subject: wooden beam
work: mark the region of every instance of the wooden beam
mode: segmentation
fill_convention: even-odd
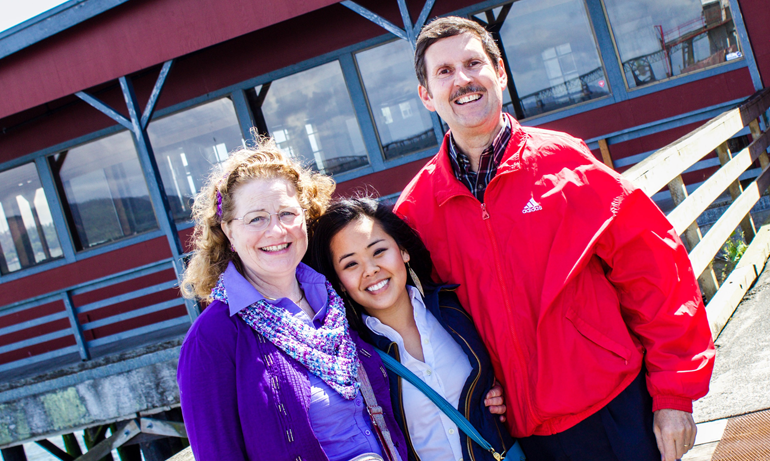
[[[603,161],[609,168],[614,169],[614,164],[610,152],[607,141],[606,139],[599,139],[598,142],[602,157]]]
[[[766,168],[755,181],[750,184],[741,195],[724,213],[710,229],[706,236],[701,241],[690,253],[690,257],[695,273],[699,273],[705,269],[738,225],[741,220],[751,209],[761,197],[762,193],[770,183],[770,168]]]
[[[34,442],[57,458],[63,461],[72,461],[76,459],[46,439]]]
[[[705,299],[710,299],[715,295],[719,287],[717,277],[710,262],[706,268],[694,272],[699,275],[698,279]],[[687,191],[681,176],[676,176],[668,185],[673,200],[677,209],[686,207],[685,203],[688,197]],[[694,250],[702,239],[702,235],[697,222],[693,219],[684,231],[680,232],[690,252]]]
[[[187,448],[178,453],[167,461],[195,461],[195,459],[191,447],[187,447]]]
[[[731,183],[736,183],[741,174],[749,168],[757,158],[752,158],[752,150],[747,147],[711,176],[673,210],[667,216],[678,234],[682,234],[710,204],[714,202]],[[737,199],[740,193],[733,198]]]
[[[82,450],[75,436],[72,432],[68,434],[63,434],[62,436],[65,446],[66,452],[73,457],[76,458],[82,455]]]
[[[140,425],[142,433],[158,435],[169,437],[187,438],[186,430],[183,422],[169,421],[147,418],[141,418]]]
[[[135,420],[131,420],[114,433],[108,438],[100,442],[75,461],[98,461],[115,449],[121,446],[141,432],[140,426]]]
[[[12,447],[4,448],[1,451],[3,461],[27,461],[27,458],[24,449],[23,445],[20,445]]]
[[[751,132],[752,140],[756,141],[756,140],[761,138],[763,134],[760,128],[759,122],[758,118],[750,122],[749,127]],[[759,155],[760,164],[763,169],[769,164],[768,156],[765,150]]]
[[[755,235],[756,229],[750,211],[743,219],[741,222],[741,229],[743,234],[743,238],[746,243],[751,242]],[[717,148],[717,154],[723,169],[729,163],[733,158],[728,145],[726,141]],[[727,186],[733,202],[737,199],[743,191],[743,189],[738,178],[737,178]]]
[[[726,112],[712,119],[704,125],[656,152],[626,171],[623,175],[650,196],[656,193],[663,188],[677,176],[694,164],[744,127],[740,115],[740,110],[737,108]]]
[[[755,238],[746,250],[738,264],[723,284],[721,288],[706,307],[707,315],[713,338],[717,338],[750,287],[762,271],[770,254],[770,222],[762,226],[757,233]]]
[[[654,153],[622,174],[651,196],[663,188],[675,177],[695,163],[743,128],[747,124],[756,123],[756,119],[766,111],[770,105],[770,87],[756,93],[739,107],[728,111],[712,119],[702,126]],[[752,128],[752,133],[756,138],[759,134],[757,123],[756,129]],[[767,155],[759,161],[767,162]]]
[[[741,115],[744,126],[753,120],[754,120],[763,115],[770,107],[770,88],[766,88],[757,92],[744,102],[741,106]]]

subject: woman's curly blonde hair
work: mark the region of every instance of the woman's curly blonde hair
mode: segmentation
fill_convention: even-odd
[[[194,249],[180,287],[184,297],[210,300],[210,294],[218,279],[232,260],[240,270],[241,263],[236,253],[230,249],[230,243],[221,227],[221,223],[232,221],[235,207],[232,198],[235,191],[242,185],[254,179],[285,179],[294,185],[299,203],[306,210],[305,217],[310,223],[324,213],[335,187],[334,181],[328,176],[314,172],[288,157],[279,150],[272,138],[259,137],[254,147],[245,147],[235,150],[222,165],[222,169],[213,169],[204,186],[196,196],[192,208],[192,216],[196,224],[192,240]]]

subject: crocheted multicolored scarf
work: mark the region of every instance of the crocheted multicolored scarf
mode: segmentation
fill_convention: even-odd
[[[312,373],[320,378],[346,399],[351,400],[355,398],[359,389],[358,376],[358,361],[356,347],[349,333],[343,302],[327,280],[325,284],[328,297],[327,314],[321,327],[316,329],[297,318],[282,307],[271,304],[265,300],[261,300],[242,310],[238,314],[249,326],[291,357],[301,363]],[[212,298],[228,304],[225,288],[221,277],[212,291]]]

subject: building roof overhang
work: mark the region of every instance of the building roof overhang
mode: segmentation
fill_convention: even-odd
[[[204,2],[191,2],[184,0],[72,0],[0,34],[0,101],[0,118],[8,116],[159,64],[336,3],[338,0],[287,0],[279,2],[244,0],[208,0]],[[243,59],[257,58],[259,50],[244,50]]]

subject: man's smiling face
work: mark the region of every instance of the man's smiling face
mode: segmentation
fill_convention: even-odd
[[[428,47],[425,53],[425,62],[427,89],[421,85],[418,89],[421,100],[428,110],[435,111],[449,126],[452,131],[457,134],[475,135],[494,131],[499,123],[502,110],[502,92],[508,84],[502,60],[495,67],[485,52],[481,41],[474,34],[465,33],[439,40]]]

